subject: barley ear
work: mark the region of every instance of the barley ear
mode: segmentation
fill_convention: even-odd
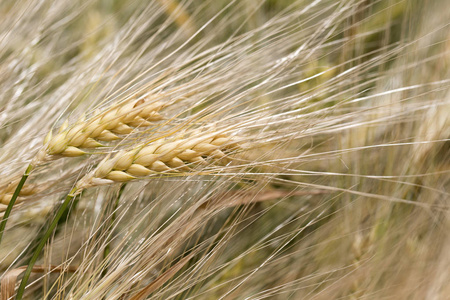
[[[193,165],[206,165],[205,157],[215,160],[224,160],[228,159],[226,152],[238,149],[237,143],[229,137],[225,137],[221,134],[213,133],[200,135],[201,137],[178,139],[166,142],[159,141],[151,144],[146,144],[140,145],[129,151],[120,151],[112,159],[108,156],[98,164],[97,168],[78,181],[76,187],[80,190],[95,186],[110,184],[114,182],[125,182],[150,175],[155,174],[174,173],[181,174],[191,171]]]
[[[142,97],[137,100],[129,101],[116,105],[104,111],[99,112],[89,120],[81,119],[72,126],[69,126],[67,119],[59,129],[56,134],[49,132],[44,140],[45,147],[34,157],[33,164],[38,165],[44,162],[62,157],[74,157],[81,156],[87,153],[80,148],[96,148],[105,146],[98,141],[111,141],[119,139],[118,135],[124,135],[132,133],[135,128],[139,128],[151,126],[155,122],[162,120],[163,116],[158,112],[170,104],[157,101],[151,101],[146,97]]]

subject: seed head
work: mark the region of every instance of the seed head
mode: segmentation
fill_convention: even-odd
[[[194,138],[175,139],[171,141],[157,141],[150,144],[141,145],[129,151],[120,151],[112,158],[108,156],[91,172],[78,182],[77,187],[80,191],[85,188],[99,185],[110,184],[114,182],[126,182],[141,177],[152,175],[172,173],[183,173],[192,171],[195,166],[206,164],[208,159],[224,159],[228,156],[226,153],[237,149],[237,144],[231,137],[216,133],[213,133]]]
[[[129,101],[117,105],[105,111],[97,113],[94,117],[87,121],[83,118],[70,128],[67,121],[62,125],[58,133],[54,135],[50,132],[45,139],[46,146],[36,157],[33,163],[36,165],[43,161],[49,160],[59,156],[68,157],[82,156],[87,153],[81,148],[96,148],[104,146],[100,141],[111,141],[119,139],[119,135],[131,134],[135,128],[147,127],[153,125],[151,124],[164,118],[158,112],[163,108],[169,104],[157,101],[151,101],[149,97],[145,97],[138,100]]]

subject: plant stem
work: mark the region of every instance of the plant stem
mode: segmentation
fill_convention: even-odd
[[[0,246],[2,238],[6,225],[7,222],[13,207],[19,194],[29,175],[33,169],[35,167],[31,164],[29,164],[18,185],[15,190],[11,199],[9,202],[0,225]]]
[[[21,300],[23,296],[26,285],[29,278],[33,269],[34,265],[39,257],[41,252],[50,236],[52,235],[53,231],[58,224],[59,220],[60,219],[75,196],[74,195],[77,190],[76,188],[73,188],[59,208],[51,224],[45,233],[35,251],[28,265],[21,282],[16,295],[16,300]]]
[[[33,240],[29,245],[26,251],[24,251],[17,257],[16,261],[26,260],[25,259],[33,254],[39,242],[43,237],[46,231],[46,229],[44,225],[39,231],[36,235],[36,236]],[[71,216],[71,214],[75,209],[77,205],[79,200],[78,199],[80,198],[77,198],[73,201],[71,206],[66,208],[58,222],[57,227],[54,234],[58,234],[61,225],[67,222]]]
[[[111,229],[115,221],[116,217],[116,211],[118,207],[120,200],[122,194],[126,186],[126,184],[122,184],[120,188],[119,193],[113,207],[113,212],[111,217],[111,221],[108,230],[110,230]],[[111,247],[111,243],[109,242],[106,246],[103,253],[103,261],[105,262],[108,255],[109,255]],[[102,272],[101,277],[104,277],[106,274],[108,269],[106,265]]]

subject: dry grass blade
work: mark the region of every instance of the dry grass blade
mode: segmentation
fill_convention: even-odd
[[[8,271],[3,277],[0,283],[1,287],[1,295],[0,300],[7,300],[14,296],[15,292],[15,288],[17,281],[17,277],[21,275],[25,271],[27,267],[24,266]],[[48,272],[52,273],[71,272],[75,272],[77,269],[77,267],[71,266],[67,267],[53,266],[34,266],[32,270],[33,273],[44,273]]]
[[[148,296],[155,291],[174,276],[177,272],[183,268],[186,264],[196,253],[195,252],[183,258],[173,266],[171,267],[157,278],[140,291],[140,292],[131,298],[130,300],[144,300]]]
[[[0,283],[1,285],[1,300],[7,300],[14,296],[15,292],[15,286],[17,281],[17,277],[23,273],[26,269],[25,267],[19,267],[21,268],[14,269],[6,273],[3,277]]]
[[[284,191],[271,190],[271,191],[258,192],[253,191],[241,192],[243,191],[228,192],[224,193],[213,198],[208,200],[199,207],[199,209],[210,209],[225,208],[267,201],[294,196],[301,196],[318,195],[331,193],[331,191],[318,190],[304,191]]]

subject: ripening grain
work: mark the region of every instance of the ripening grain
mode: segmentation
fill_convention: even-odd
[[[17,294],[24,299],[436,299],[447,299],[450,275],[450,202],[450,129],[450,15],[444,0],[296,0],[84,1],[0,1],[0,211],[6,215],[0,250],[0,266],[8,287],[2,296]]]

